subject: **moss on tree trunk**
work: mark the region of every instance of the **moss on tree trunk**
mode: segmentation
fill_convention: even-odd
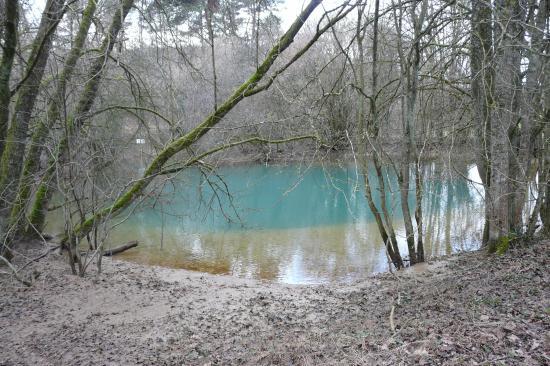
[[[47,170],[37,190],[28,218],[30,232],[35,231],[41,232],[44,226],[45,210],[51,197],[51,193],[50,189],[57,165],[62,163],[66,155],[69,142],[68,138],[74,135],[79,129],[83,122],[83,118],[90,110],[95,100],[105,64],[113,48],[118,35],[123,26],[123,22],[132,6],[135,0],[124,0],[120,7],[115,12],[107,34],[104,38],[97,57],[89,70],[87,81],[81,94],[76,108],[71,117],[67,119],[66,124],[67,133],[63,137],[56,148],[56,152],[49,162]]]
[[[38,32],[34,39],[30,56],[27,65],[26,74],[19,86],[14,109],[4,148],[0,162],[0,190],[3,198],[0,202],[0,207],[6,207],[15,197],[23,163],[22,155],[24,156],[29,128],[29,124],[46,66],[55,31],[64,13],[64,0],[49,0],[44,10]]]
[[[24,223],[23,217],[28,203],[32,187],[32,178],[37,173],[41,154],[44,148],[44,143],[50,130],[56,122],[60,120],[60,106],[64,104],[67,83],[71,79],[76,65],[81,55],[96,8],[96,0],[89,0],[87,5],[83,13],[79,28],[73,43],[72,48],[67,57],[63,70],[59,76],[56,89],[48,104],[46,117],[39,120],[29,143],[29,147],[25,157],[17,194],[16,199],[11,209],[9,223],[15,236],[20,234]],[[40,197],[41,205],[46,201],[44,196],[44,187],[40,187],[41,191],[37,192],[37,198]],[[39,207],[40,212],[33,212],[32,215],[44,216],[43,207]],[[33,222],[44,222],[44,217],[35,217]],[[31,227],[30,232],[35,232]]]
[[[18,8],[19,8],[18,0],[5,0],[4,7],[5,14],[3,47],[2,59],[0,63],[0,157],[4,149],[4,143],[7,133],[9,117],[10,93],[10,80],[13,63],[17,45],[17,29],[19,18]]]

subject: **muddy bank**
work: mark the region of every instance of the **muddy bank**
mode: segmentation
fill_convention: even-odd
[[[429,364],[472,365],[476,364],[541,365],[550,363],[550,298],[549,294],[550,242],[546,241],[527,247],[515,248],[505,255],[488,257],[480,252],[463,254],[446,258],[415,270],[374,276],[352,285],[294,286],[138,265],[104,258],[104,274],[97,280],[92,269],[86,279],[72,276],[62,257],[52,254],[25,268],[25,274],[40,274],[31,288],[24,288],[9,275],[0,274],[0,327],[2,334],[0,345],[0,365],[209,365],[222,364],[271,365],[358,365]],[[20,264],[42,253],[34,248],[19,256]]]

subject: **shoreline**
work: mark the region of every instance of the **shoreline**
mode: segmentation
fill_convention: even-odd
[[[222,154],[216,158],[216,154],[212,156],[212,162],[218,167],[244,166],[257,164],[280,165],[301,163],[312,164],[330,164],[339,165],[345,162],[351,163],[356,159],[352,150],[348,149],[335,150],[319,149],[314,150],[282,152],[274,151],[267,153],[259,153],[249,154],[235,159],[231,159]],[[422,161],[426,162],[439,161],[459,158],[460,161],[475,161],[475,156],[470,149],[454,147],[448,154],[442,156],[440,151],[436,147],[432,147],[423,152],[422,157]],[[383,151],[395,151],[388,155],[384,153],[385,160],[388,156],[393,160],[400,159],[402,155],[399,151],[399,145],[388,145],[383,147]],[[372,151],[367,151],[368,158],[372,158]],[[266,154],[269,158],[266,162]]]
[[[479,251],[459,254],[440,259],[417,269],[369,276],[351,285],[292,285],[141,265],[115,260],[104,260],[103,273],[98,279],[92,266],[85,278],[73,276],[63,258],[54,253],[26,268],[25,273],[41,273],[31,288],[24,288],[10,276],[1,275],[0,322],[4,340],[0,345],[0,365],[134,365],[138,364],[195,365],[237,364],[250,365],[292,364],[296,365],[325,364],[329,365],[410,363],[460,365],[477,363],[531,365],[543,364],[550,360],[550,300],[548,292],[550,260],[550,240],[527,246],[515,248],[503,256],[489,255]],[[21,263],[36,256],[40,250],[31,247],[19,256]]]

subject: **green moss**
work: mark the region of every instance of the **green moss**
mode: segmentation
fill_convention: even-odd
[[[509,248],[510,244],[510,237],[502,237],[498,242],[496,246],[496,253],[499,255],[501,255],[507,252]]]
[[[0,186],[2,193],[4,190],[6,185],[9,184],[9,161],[8,157],[12,154],[13,144],[5,143],[3,153],[0,162]],[[11,134],[8,132],[8,136]]]
[[[513,233],[508,234],[510,235],[503,236],[489,244],[488,249],[489,253],[495,253],[499,255],[502,255],[506,253],[509,249],[511,244],[518,239],[517,235]]]
[[[44,206],[47,202],[48,192],[47,182],[42,182],[39,187],[36,193],[33,205],[28,217],[29,223],[40,231],[42,229],[45,219]]]

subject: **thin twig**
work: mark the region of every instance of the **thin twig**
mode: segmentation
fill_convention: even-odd
[[[1,256],[0,255],[0,260],[4,262],[12,271],[12,273],[16,280],[17,280],[26,286],[29,287],[33,284],[32,283],[24,279],[18,275],[18,271],[17,270],[5,257]]]

